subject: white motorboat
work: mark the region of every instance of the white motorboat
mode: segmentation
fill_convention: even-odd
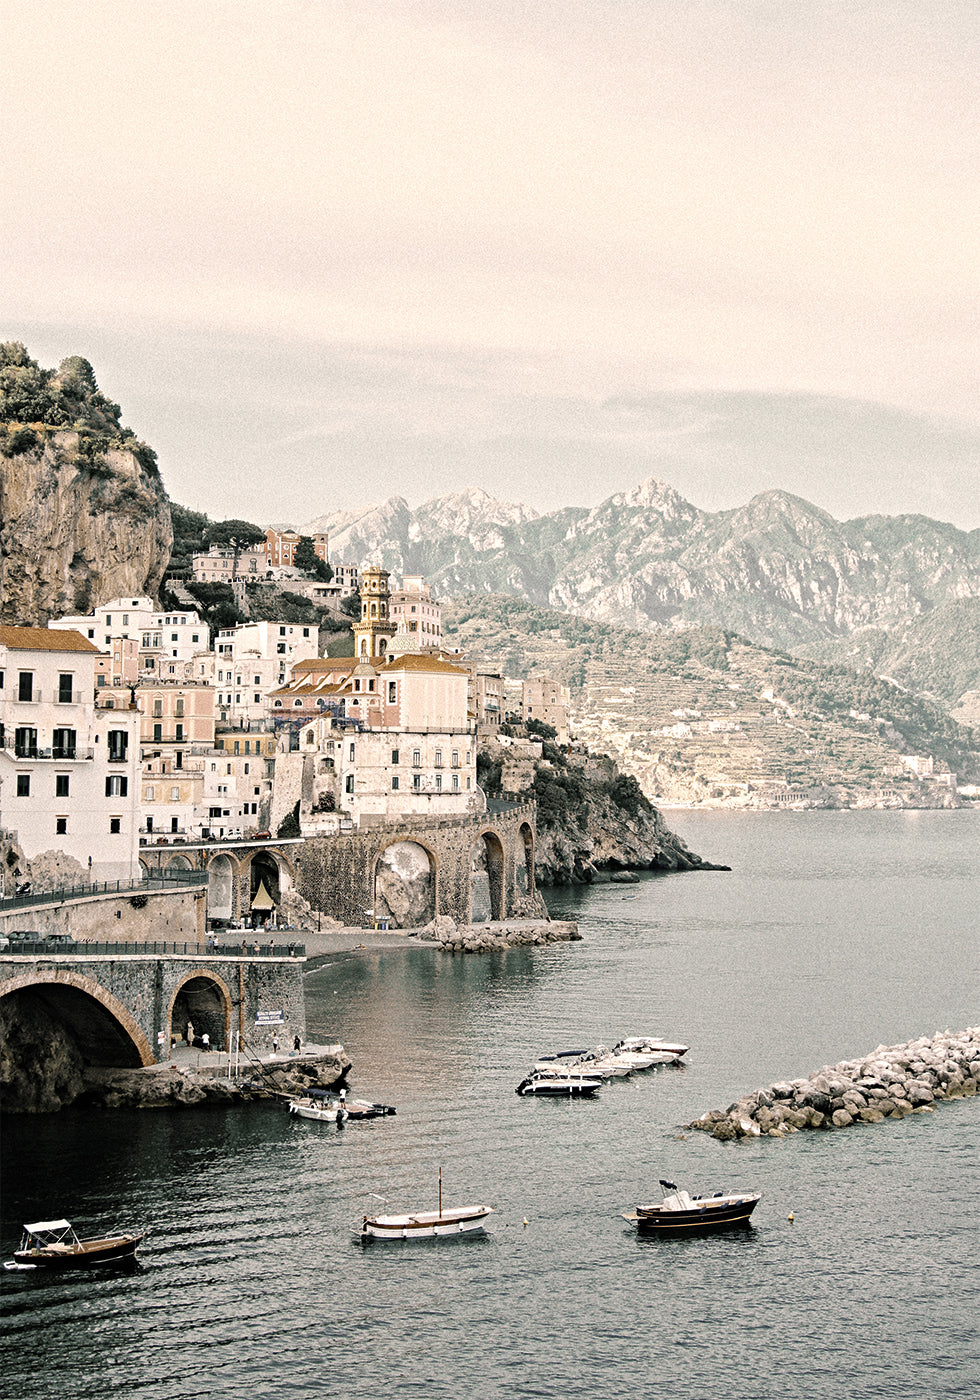
[[[361,1241],[380,1240],[413,1240],[442,1237],[454,1237],[482,1232],[487,1218],[493,1211],[492,1207],[485,1205],[443,1208],[442,1199],[442,1172],[440,1167],[439,1176],[439,1197],[437,1210],[399,1214],[363,1216],[360,1234]]]
[[[517,1087],[515,1092],[522,1096],[534,1095],[541,1096],[587,1097],[595,1094],[602,1086],[601,1078],[575,1074],[570,1071],[564,1075],[541,1075],[533,1073],[527,1076]]]
[[[290,1115],[321,1122],[345,1122],[348,1116],[348,1112],[344,1104],[337,1100],[336,1101],[306,1097],[290,1100],[288,1107]]]
[[[545,1057],[533,1063],[531,1073],[536,1077],[559,1078],[577,1077],[581,1075],[591,1078],[608,1079],[621,1072],[614,1067],[604,1065],[597,1061],[588,1060],[571,1062],[557,1062]]]
[[[636,1051],[667,1056],[666,1060],[657,1060],[658,1063],[676,1062],[688,1052],[689,1047],[683,1044],[670,1042],[658,1037],[631,1037],[620,1041],[614,1050]]]
[[[637,1206],[633,1213],[624,1213],[624,1218],[636,1225],[638,1232],[644,1234],[701,1232],[747,1224],[761,1196],[761,1192],[741,1193],[718,1192],[711,1196],[700,1195],[692,1196],[672,1182],[661,1179],[660,1185],[664,1194],[663,1200],[657,1205]]]

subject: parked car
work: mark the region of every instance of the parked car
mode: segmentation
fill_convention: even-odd
[[[7,936],[9,947],[14,950],[19,945],[37,943],[40,939],[40,935],[34,931],[28,930],[13,930],[8,932]]]
[[[49,946],[60,948],[76,947],[76,941],[73,936],[67,933],[54,933],[46,937],[43,941]]]
[[[0,951],[6,951],[9,947],[9,940],[5,934],[0,934]]]

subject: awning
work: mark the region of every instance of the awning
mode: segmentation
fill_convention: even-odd
[[[68,1220],[57,1220],[24,1225],[24,1229],[32,1233],[50,1232],[72,1228]]]
[[[251,909],[261,911],[270,911],[276,907],[264,884],[264,880],[260,880],[260,884],[251,904]]]

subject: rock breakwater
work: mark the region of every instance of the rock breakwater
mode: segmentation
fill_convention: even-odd
[[[720,1142],[762,1136],[781,1138],[801,1129],[835,1129],[904,1117],[913,1112],[931,1111],[938,1100],[976,1095],[980,1086],[980,1026],[956,1033],[946,1031],[893,1046],[879,1046],[867,1056],[821,1069],[808,1078],[774,1083],[769,1088],[755,1090],[724,1109],[710,1110],[686,1127],[708,1132]]]
[[[84,1074],[84,1087],[78,1099],[87,1106],[98,1108],[167,1108],[238,1104],[261,1098],[287,1097],[305,1093],[310,1088],[332,1089],[344,1083],[351,1068],[351,1062],[342,1050],[337,1053],[284,1060],[267,1060],[243,1065],[236,1077],[230,1079],[219,1063],[209,1065],[207,1061],[192,1065],[171,1064],[128,1070],[89,1067]]]
[[[582,938],[574,921],[510,921],[481,925],[458,925],[446,916],[439,916],[429,924],[412,933],[422,940],[435,943],[446,952],[475,953],[499,951],[516,946],[535,946],[563,941],[578,941]]]

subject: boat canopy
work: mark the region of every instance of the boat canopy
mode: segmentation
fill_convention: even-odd
[[[72,1228],[69,1221],[62,1219],[23,1225],[24,1230],[34,1234],[45,1232],[50,1232],[63,1231]]]

